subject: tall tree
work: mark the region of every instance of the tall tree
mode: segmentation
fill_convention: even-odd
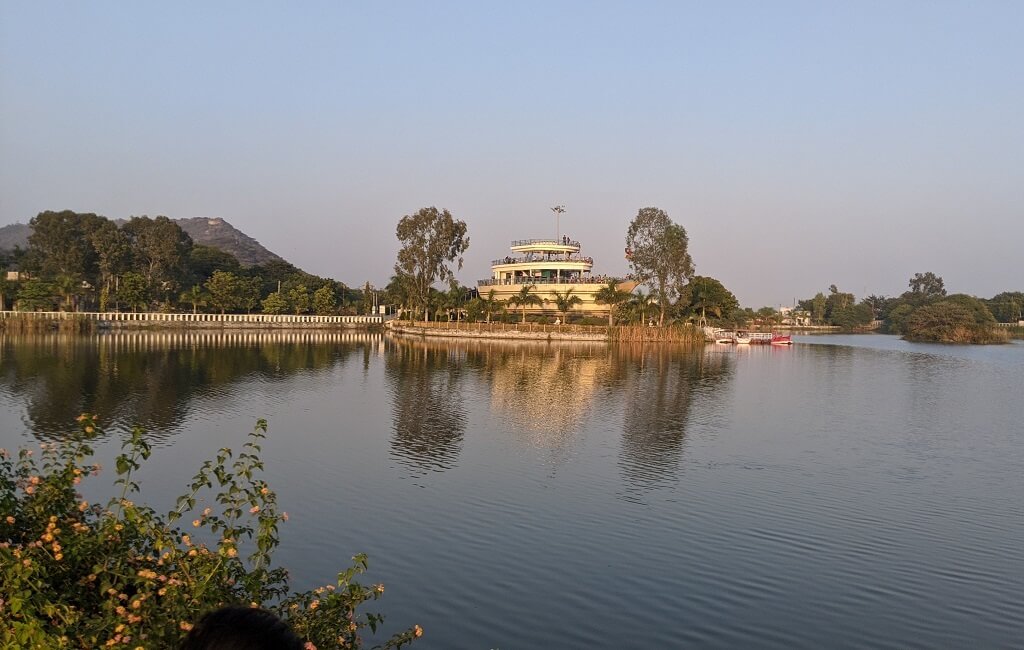
[[[247,314],[252,312],[260,302],[263,281],[259,276],[251,276],[249,277],[240,277],[238,283],[238,298],[237,305],[246,310]]]
[[[922,297],[926,299],[938,298],[946,295],[943,279],[932,272],[916,273],[908,282],[911,292],[916,297]]]
[[[125,233],[112,221],[105,220],[91,230],[88,236],[91,245],[96,257],[98,273],[97,283],[100,293],[101,311],[105,311],[113,284],[114,277],[128,270],[131,260],[131,243]]]
[[[84,215],[68,210],[60,212],[44,211],[29,221],[33,231],[28,240],[29,247],[26,259],[27,265],[33,270],[46,277],[60,275],[77,276],[81,277],[87,274],[92,250],[85,238]],[[88,215],[97,219],[96,215]]]
[[[712,277],[700,276],[694,276],[689,282],[689,309],[696,313],[700,313],[701,319],[705,320],[708,312],[720,319],[725,317],[739,307],[738,300],[720,281]]]
[[[639,209],[637,216],[632,221],[627,232],[626,247],[629,260],[635,276],[642,283],[647,284],[656,295],[660,308],[659,324],[663,325],[668,307],[679,294],[694,271],[692,259],[688,251],[688,237],[684,228],[671,220],[665,211],[652,207]]]
[[[210,296],[210,304],[222,314],[227,310],[235,309],[238,303],[239,285],[239,278],[231,272],[216,270],[204,285]]]
[[[131,218],[122,228],[131,243],[135,270],[143,275],[150,290],[159,292],[165,295],[172,290],[184,274],[188,257],[193,246],[192,240],[175,222],[164,216],[159,216],[154,219],[145,216]]]
[[[426,320],[429,307],[430,288],[436,281],[451,281],[455,277],[450,265],[456,263],[459,270],[463,264],[463,254],[469,247],[466,222],[454,219],[448,210],[439,211],[436,207],[421,208],[416,214],[403,216],[397,227],[396,234],[401,246],[394,269],[396,273],[404,277],[417,306],[421,308]]]
[[[191,304],[193,314],[197,313],[199,304],[205,305],[209,300],[209,295],[200,285],[194,285],[187,291],[182,293],[179,297],[179,301],[184,303]]]
[[[310,294],[308,288],[304,285],[298,285],[287,291],[287,299],[295,314],[298,315],[308,312],[310,305]]]
[[[629,292],[618,289],[617,281],[612,279],[598,291],[595,297],[595,301],[600,304],[607,304],[609,307],[608,322],[609,326],[613,326],[616,312],[619,304],[629,299],[631,295]]]
[[[318,315],[324,316],[334,314],[337,306],[337,297],[333,289],[327,283],[319,288],[313,293],[312,302],[314,311]]]
[[[269,294],[262,302],[262,309],[263,313],[275,315],[280,314],[284,314],[288,309],[288,302],[281,292],[276,291]]]

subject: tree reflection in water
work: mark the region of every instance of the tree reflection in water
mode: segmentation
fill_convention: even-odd
[[[682,456],[691,409],[697,399],[716,399],[721,393],[719,384],[731,375],[731,356],[676,348],[671,346],[647,346],[638,350],[623,346],[618,349],[619,365],[624,368],[625,408],[619,466],[627,490],[622,498],[641,501],[644,494],[663,486],[670,485],[676,480]]]
[[[213,400],[222,403],[233,395],[243,380],[277,383],[299,372],[325,372],[360,347],[371,348],[366,344],[381,340],[381,335],[363,333],[263,331],[225,332],[209,331],[170,331],[162,332],[115,332],[88,336],[56,334],[30,335],[0,335],[0,379],[7,393],[24,401],[28,430],[40,440],[59,439],[82,411],[101,414],[108,436],[138,424],[145,428],[155,443],[178,432],[196,400]]]
[[[465,434],[467,418],[461,386],[462,364],[457,360],[450,360],[450,355],[460,356],[459,350],[420,344],[404,340],[393,340],[386,358],[386,375],[392,395],[393,435],[391,446],[393,457],[403,464],[421,474],[433,471],[443,471],[456,466]]]

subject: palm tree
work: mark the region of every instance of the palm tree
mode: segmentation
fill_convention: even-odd
[[[489,290],[486,298],[481,296],[480,300],[483,306],[486,317],[486,322],[491,323],[491,314],[499,310],[503,301],[499,300],[495,298],[496,292],[493,288]]]
[[[509,298],[507,302],[522,309],[522,322],[526,323],[526,308],[530,305],[541,305],[543,302],[541,298],[530,293],[536,286],[531,284],[523,286],[518,293]]]
[[[647,312],[654,304],[656,300],[653,292],[645,294],[641,291],[638,291],[631,300],[632,305],[634,309],[639,311],[641,316],[641,324],[645,323],[647,319]]]
[[[573,295],[574,288],[570,287],[563,294],[556,290],[552,292],[553,300],[558,311],[562,313],[562,323],[567,322],[567,314],[574,306],[582,303],[582,299],[579,296]]]
[[[179,301],[192,304],[193,314],[197,313],[197,309],[198,305],[206,305],[209,297],[207,293],[198,285],[193,285],[191,289],[182,293],[179,297]]]
[[[75,276],[71,274],[61,274],[56,277],[55,283],[56,287],[64,298],[65,311],[72,311],[73,303],[73,298],[81,289],[81,281]]]
[[[609,305],[609,326],[613,326],[615,313],[617,309],[618,304],[628,299],[631,294],[625,291],[619,290],[615,279],[608,281],[607,285],[603,286],[596,294],[596,302],[600,304],[605,304]]]

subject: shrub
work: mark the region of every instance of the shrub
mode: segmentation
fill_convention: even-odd
[[[61,648],[173,648],[204,612],[226,605],[262,606],[276,613],[307,641],[307,648],[361,648],[360,631],[367,627],[375,632],[383,616],[356,613],[360,605],[383,595],[383,585],[364,587],[354,579],[368,567],[365,555],[355,556],[353,566],[339,574],[335,583],[302,593],[289,593],[287,572],[271,565],[271,554],[278,544],[278,527],[288,516],[277,509],[275,494],[262,479],[261,440],[266,436],[266,421],[259,421],[237,457],[226,447],[204,464],[173,511],[164,516],[129,499],[138,489],[133,475],[152,452],[140,428],[134,430],[116,460],[116,487],[121,494],[105,507],[86,503],[76,489],[82,479],[100,473],[90,442],[101,433],[95,417],[82,414],[79,429],[63,444],[42,443],[38,462],[30,449],[22,449],[16,457],[0,449],[0,644],[4,647]],[[383,647],[402,647],[423,633],[417,625],[390,638]],[[194,512],[204,492],[215,492],[216,512],[210,507]],[[195,517],[187,531],[175,525],[179,519]]]

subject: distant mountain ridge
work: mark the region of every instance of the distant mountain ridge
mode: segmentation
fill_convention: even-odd
[[[194,243],[217,248],[234,255],[241,265],[246,267],[268,263],[270,261],[286,261],[263,246],[256,240],[242,232],[220,217],[194,217],[173,220],[190,236]],[[32,229],[28,224],[14,223],[0,228],[0,250],[13,250],[17,245],[26,249]],[[114,220],[120,226],[126,220]]]

